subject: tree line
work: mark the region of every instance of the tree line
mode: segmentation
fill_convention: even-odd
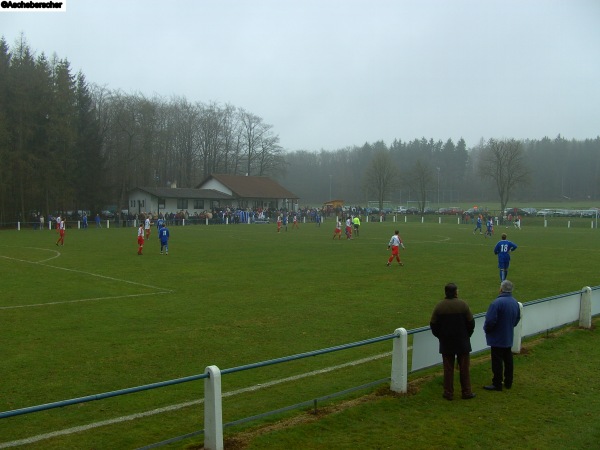
[[[211,173],[270,176],[300,197],[301,204],[317,205],[331,199],[342,199],[348,204],[365,205],[371,201],[399,204],[418,204],[422,211],[426,205],[494,201],[558,201],[566,199],[597,201],[600,195],[600,137],[578,141],[557,137],[523,141],[489,139],[468,148],[464,139],[443,141],[423,138],[410,141],[395,140],[388,145],[382,141],[330,151],[309,152],[304,150],[284,151],[272,126],[253,113],[229,104],[191,102],[184,98],[149,98],[140,93],[126,93],[89,83],[82,72],[73,74],[67,59],[34,54],[22,34],[12,48],[0,38],[0,223],[28,218],[33,211],[45,214],[61,211],[89,210],[97,212],[111,205],[117,209],[127,206],[128,191],[136,187],[195,187]],[[511,151],[515,153],[507,166]]]
[[[59,211],[98,211],[110,204],[119,209],[127,205],[128,192],[135,187],[195,187],[211,173],[262,175],[273,175],[282,171],[285,163],[278,136],[262,118],[242,108],[214,103],[190,102],[184,98],[149,98],[139,93],[129,94],[88,83],[83,73],[73,74],[68,60],[43,54],[35,56],[22,34],[12,49],[2,37],[0,44],[0,223],[17,219],[27,220],[33,212],[47,214]]]
[[[394,205],[417,205],[422,211],[428,204],[433,206],[469,202],[499,202],[503,208],[511,202],[586,201],[591,206],[600,206],[600,137],[582,140],[568,140],[560,136],[552,139],[547,137],[537,140],[494,139],[482,140],[469,149],[462,138],[455,144],[451,138],[445,141],[422,138],[409,141],[394,140],[389,146],[382,141],[331,151],[309,152],[300,150],[286,153],[286,173],[279,180],[309,204],[341,198],[347,204],[365,205],[369,202],[389,202]]]

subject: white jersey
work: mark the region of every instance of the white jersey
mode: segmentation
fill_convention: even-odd
[[[399,236],[394,234],[391,238],[389,242],[388,246],[394,247],[395,246],[397,247],[401,245],[401,240],[399,237]]]
[[[146,230],[150,229],[151,225],[150,223],[150,219],[146,217],[144,227]]]

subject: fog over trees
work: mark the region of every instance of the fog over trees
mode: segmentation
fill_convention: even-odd
[[[448,205],[460,202],[500,202],[503,198],[502,183],[508,182],[507,202],[559,201],[566,199],[589,201],[589,206],[600,206],[600,136],[578,141],[557,137],[516,141],[509,138],[482,140],[469,148],[463,139],[440,141],[425,138],[387,143],[381,141],[334,150],[313,151],[283,149],[275,129],[254,113],[233,105],[174,98],[148,97],[141,93],[129,93],[89,83],[82,72],[73,74],[68,61],[57,56],[35,55],[22,36],[11,48],[2,37],[0,41],[0,224],[28,217],[33,210],[47,215],[56,211],[83,210],[99,211],[109,206],[126,207],[129,190],[138,187],[195,187],[211,173],[270,176],[300,197],[300,205],[320,205],[327,200],[342,199],[348,204],[365,205],[369,201],[389,201],[394,205]],[[498,146],[518,148],[518,164],[508,165],[508,172],[496,178],[494,170],[505,167]]]
[[[534,202],[548,201],[557,202],[568,200],[589,201],[589,206],[600,206],[600,137],[582,140],[568,140],[558,137],[535,140],[516,141],[512,139],[499,139],[482,140],[469,149],[461,138],[456,144],[450,139],[445,142],[423,138],[405,142],[396,140],[388,146],[382,141],[329,152],[323,150],[319,152],[293,151],[285,154],[286,174],[280,180],[287,188],[301,196],[303,201],[314,204],[328,200],[331,184],[331,196],[335,199],[342,199],[348,204],[366,204],[366,200],[377,201],[375,193],[366,189],[363,183],[365,172],[377,151],[388,150],[393,163],[399,170],[399,187],[392,191],[387,199],[394,205],[408,205],[419,206],[419,202],[435,205],[440,204],[449,206],[459,202],[486,202],[501,203],[500,192],[494,177],[482,169],[480,162],[488,157],[490,151],[500,144],[510,143],[518,146],[520,155],[518,165],[510,167],[502,181],[508,181],[511,192],[507,202]],[[521,171],[527,172],[527,177],[522,177]]]

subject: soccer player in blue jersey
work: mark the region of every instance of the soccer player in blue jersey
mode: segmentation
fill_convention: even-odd
[[[507,235],[505,233],[501,235],[501,239],[496,245],[494,249],[494,254],[498,255],[498,266],[500,273],[500,278],[501,282],[506,279],[510,262],[510,252],[511,252],[517,249],[517,245],[507,239]]]
[[[164,225],[165,227],[165,220],[161,217],[163,216],[159,216],[159,217],[156,223],[157,228],[160,232],[160,230]]]
[[[163,254],[163,247],[167,256],[168,254],[168,241],[170,236],[168,228],[163,224],[163,225],[160,229],[158,234],[159,234],[160,243],[161,245],[160,250],[160,254]]]
[[[477,218],[475,230],[474,228],[473,233],[474,235],[476,231],[479,230],[479,234],[482,234],[482,218],[480,214]]]
[[[487,236],[492,237],[493,231],[493,219],[490,217],[489,217],[486,222],[486,231],[484,237],[486,238],[489,237]]]

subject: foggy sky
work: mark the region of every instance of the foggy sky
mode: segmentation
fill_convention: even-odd
[[[285,150],[330,150],[382,140],[388,145],[395,139],[406,141],[421,137],[444,140],[465,138],[468,148],[490,138],[540,139],[544,137],[593,138],[600,136],[600,3],[596,0],[382,0],[126,0],[68,0],[66,13],[0,13],[0,33],[12,49],[22,31],[32,51],[69,59],[73,73],[82,70],[88,81],[116,90],[167,99],[180,95],[189,101],[229,103],[260,116],[273,128]]]

